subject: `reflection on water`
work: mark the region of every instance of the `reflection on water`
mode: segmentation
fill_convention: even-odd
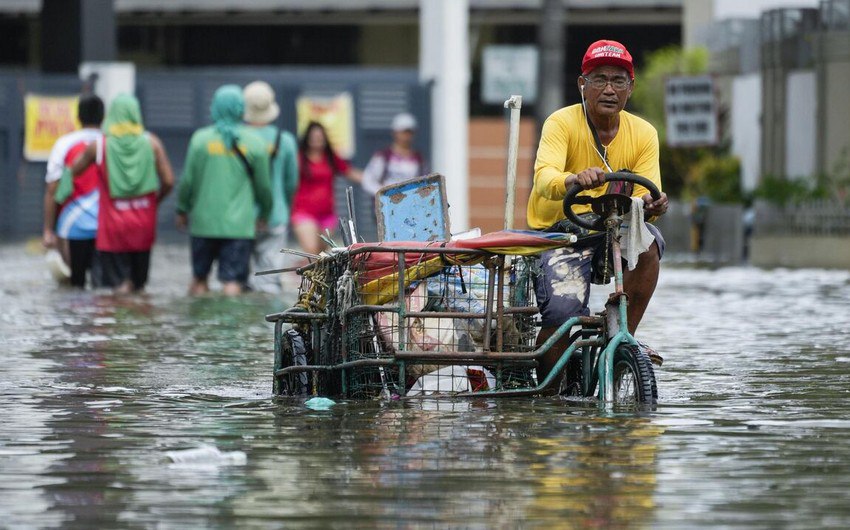
[[[183,295],[189,272],[185,247],[157,248],[150,292],[142,297],[117,298],[107,294],[56,290],[47,280],[38,257],[25,255],[19,246],[0,247],[0,356],[0,511],[5,526],[21,528],[382,527],[549,528],[850,527],[850,421],[846,413],[850,375],[850,273],[820,271],[698,270],[667,267],[640,334],[665,354],[666,364],[658,372],[661,405],[654,412],[603,411],[594,404],[566,402],[553,398],[467,401],[343,402],[326,411],[311,411],[299,403],[270,398],[271,328],[261,315],[283,308],[284,302],[253,294],[234,301],[214,296],[194,300]],[[196,465],[174,465],[166,453],[200,447],[245,452],[246,462],[214,458]]]

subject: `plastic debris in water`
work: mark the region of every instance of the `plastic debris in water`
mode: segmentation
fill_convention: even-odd
[[[313,410],[328,410],[337,403],[329,398],[319,397],[313,397],[305,402],[305,406]]]
[[[247,457],[245,453],[241,451],[223,452],[216,447],[204,444],[196,448],[185,450],[170,451],[166,452],[166,456],[171,460],[172,464],[183,466],[201,466],[244,465],[247,463]]]

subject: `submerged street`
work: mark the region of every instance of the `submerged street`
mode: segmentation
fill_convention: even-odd
[[[300,401],[276,401],[271,396],[272,328],[262,316],[286,307],[285,301],[254,293],[235,300],[214,296],[192,299],[184,294],[189,281],[188,247],[175,245],[155,246],[148,294],[132,297],[58,289],[49,278],[41,255],[25,254],[23,244],[0,246],[0,506],[4,528],[347,528],[351,527],[586,528],[848,527],[850,506],[842,500],[850,486],[850,272],[733,267],[710,270],[664,262],[660,282],[638,335],[664,355],[665,365],[657,370],[659,405],[655,411],[605,410],[595,404],[549,398],[462,401],[340,402],[327,411],[310,410]],[[181,459],[167,453],[197,448],[206,450]],[[598,308],[607,293],[596,290],[592,309]]]

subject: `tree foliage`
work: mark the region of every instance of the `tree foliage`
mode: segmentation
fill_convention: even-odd
[[[735,203],[740,202],[743,196],[741,187],[740,168],[740,162],[736,157],[728,156],[705,156],[694,163],[687,174],[686,185],[683,195],[685,199],[695,199],[699,197],[709,197],[713,202],[724,203]]]
[[[709,51],[704,48],[697,48],[685,50],[678,46],[669,46],[655,51],[648,55],[645,66],[637,72],[635,86],[631,100],[641,115],[652,123],[658,131],[660,140],[662,144],[666,142],[665,113],[664,108],[665,82],[668,77],[678,75],[695,75],[704,74],[708,69]]]

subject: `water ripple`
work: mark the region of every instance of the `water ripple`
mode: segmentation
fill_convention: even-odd
[[[214,296],[194,300],[183,295],[190,274],[185,246],[156,247],[150,292],[138,298],[54,289],[38,259],[14,245],[0,246],[0,344],[4,361],[0,366],[0,510],[10,528],[240,527],[285,528],[509,527],[630,528],[806,527],[845,528],[850,526],[850,443],[850,366],[850,273],[844,271],[674,268],[666,266],[639,335],[662,352],[666,363],[658,371],[660,404],[655,411],[602,410],[596,404],[552,398],[456,401],[426,400],[387,404],[343,400],[324,412],[309,410],[302,401],[271,398],[271,329],[261,315],[284,308],[284,302],[253,294],[236,301]],[[166,453],[200,447],[246,457],[239,465],[163,466]],[[606,292],[594,288],[594,305],[603,302]]]

